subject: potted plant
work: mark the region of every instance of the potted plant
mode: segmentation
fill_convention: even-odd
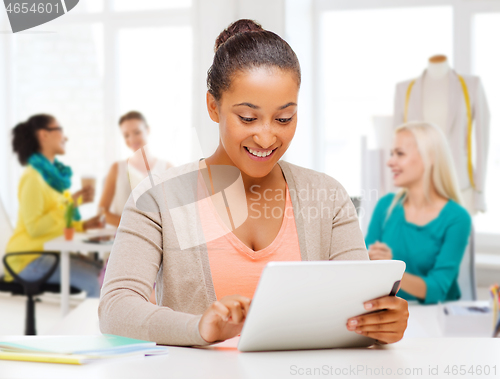
[[[65,191],[63,194],[65,199],[64,204],[64,217],[65,223],[64,234],[65,240],[69,241],[73,239],[74,233],[74,227],[72,226],[77,207],[82,204],[82,197],[79,195],[76,205],[69,191]]]

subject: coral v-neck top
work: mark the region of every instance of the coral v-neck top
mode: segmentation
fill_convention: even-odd
[[[300,261],[301,257],[297,232],[289,190],[287,184],[286,189],[285,211],[283,215],[281,227],[273,242],[265,248],[257,251],[252,250],[234,235],[222,220],[209,197],[205,198],[197,203],[200,214],[201,223],[205,236],[222,236],[211,240],[207,239],[207,248],[210,267],[215,293],[218,300],[226,296],[238,294],[252,299],[265,265],[272,261]],[[203,183],[197,187],[206,189]]]

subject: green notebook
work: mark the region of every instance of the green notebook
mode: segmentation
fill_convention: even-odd
[[[4,359],[27,360],[31,360],[36,357],[36,361],[44,361],[39,358],[47,357],[46,362],[65,363],[75,363],[74,357],[83,363],[92,359],[111,358],[132,355],[152,355],[165,354],[168,348],[161,346],[156,346],[156,342],[145,341],[107,334],[109,335],[87,336],[36,336],[24,337],[17,340],[4,341],[0,341],[0,359]],[[67,362],[64,361],[63,357],[68,357]],[[60,358],[54,361],[54,357]]]

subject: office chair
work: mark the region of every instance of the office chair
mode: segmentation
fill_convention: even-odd
[[[477,300],[477,292],[475,270],[475,236],[474,229],[472,226],[468,245],[466,248],[463,259],[461,263],[460,269],[458,277],[458,283],[460,288],[461,294],[460,300]]]
[[[49,292],[60,293],[60,285],[56,284],[48,284],[46,282],[54,272],[59,262],[59,252],[25,252],[7,253],[4,255],[6,245],[13,232],[12,226],[1,201],[0,202],[0,257],[3,255],[2,261],[6,269],[13,277],[15,281],[5,281],[5,277],[0,272],[0,292],[8,292],[14,295],[27,295],[25,335],[36,335],[35,304],[36,298],[34,297],[45,292]],[[34,280],[25,280],[19,277],[12,269],[8,261],[13,258],[20,255],[48,255],[54,257],[54,262],[51,268],[41,277]],[[70,294],[76,294],[82,292],[74,287],[70,287]]]
[[[350,197],[350,198],[352,202],[355,207],[357,215],[359,216],[360,208],[361,208],[362,198],[360,197]]]

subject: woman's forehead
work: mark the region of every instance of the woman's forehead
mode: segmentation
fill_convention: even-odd
[[[409,148],[410,147],[416,147],[416,141],[414,136],[413,133],[408,130],[404,130],[397,132],[395,138],[395,143],[397,146]]]
[[[258,106],[271,103],[282,104],[286,104],[290,102],[296,103],[299,89],[296,74],[289,70],[280,70],[279,68],[265,67],[260,67],[235,73],[232,78],[230,88],[222,94],[222,99],[226,99],[231,103],[251,103]]]

